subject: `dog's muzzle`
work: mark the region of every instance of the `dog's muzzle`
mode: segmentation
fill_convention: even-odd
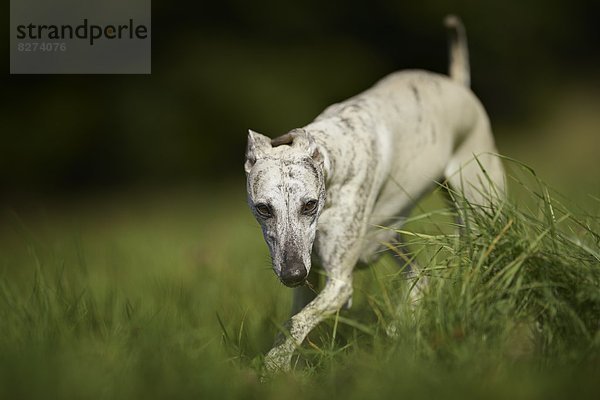
[[[299,262],[295,262],[290,265],[286,265],[281,272],[280,279],[283,284],[289,287],[294,287],[302,285],[305,281],[308,274],[306,269],[304,265]]]

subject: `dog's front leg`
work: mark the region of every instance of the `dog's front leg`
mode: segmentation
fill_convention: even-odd
[[[318,324],[329,316],[335,313],[350,300],[352,293],[352,271],[358,260],[359,255],[366,225],[364,221],[366,217],[365,209],[367,204],[359,201],[352,204],[339,202],[343,205],[323,213],[322,218],[336,222],[327,224],[320,232],[318,250],[320,259],[327,276],[324,288],[313,300],[290,319],[285,325],[287,336],[280,335],[274,347],[266,356],[265,363],[268,370],[273,371],[284,371],[289,370],[292,355],[294,351],[304,340],[310,331]],[[354,198],[348,192],[341,192],[348,198]]]
[[[350,180],[345,181],[346,185],[328,192],[331,203],[336,205],[322,211],[319,222],[319,232],[313,248],[327,276],[325,286],[315,299],[291,318],[285,325],[287,335],[281,335],[275,345],[265,357],[265,366],[271,372],[289,370],[292,356],[295,349],[300,346],[310,331],[328,317],[334,314],[346,304],[352,295],[352,272],[358,260],[361,251],[366,230],[369,212],[372,208],[374,196],[364,195],[372,192],[373,179],[369,179],[364,175],[356,175]]]
[[[266,368],[271,372],[286,371],[290,369],[291,358],[295,349],[301,344],[311,330],[324,319],[338,311],[349,299],[352,293],[352,277],[350,269],[350,273],[328,277],[327,281],[324,288],[315,299],[288,321],[286,327],[289,331],[288,335],[283,337],[266,356],[265,361]]]

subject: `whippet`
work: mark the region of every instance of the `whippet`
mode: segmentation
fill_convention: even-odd
[[[445,22],[450,34],[449,77],[425,71],[411,70],[392,73],[361,94],[329,107],[311,123],[272,140],[261,134],[249,131],[245,166],[249,207],[260,224],[271,255],[274,272],[285,286],[295,287],[293,313],[286,326],[290,333],[281,335],[264,359],[268,370],[288,370],[294,350],[317,324],[337,311],[352,298],[352,270],[359,263],[370,263],[381,253],[382,243],[393,240],[394,230],[377,228],[381,226],[397,228],[410,212],[416,201],[433,188],[436,182],[445,181],[452,190],[460,191],[472,203],[484,203],[492,183],[496,194],[504,189],[504,173],[500,160],[493,155],[496,150],[487,115],[482,105],[469,88],[470,78],[467,43],[463,25],[458,18],[449,15]],[[311,260],[325,271],[326,283],[316,298],[305,285],[311,269]]]

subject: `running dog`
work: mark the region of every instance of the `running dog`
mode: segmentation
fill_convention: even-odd
[[[397,229],[418,200],[438,183],[444,181],[453,190],[459,191],[473,204],[484,204],[492,192],[497,196],[504,190],[504,171],[498,157],[488,118],[483,106],[469,88],[470,75],[466,37],[463,25],[457,17],[449,16],[445,21],[449,31],[450,52],[449,77],[425,71],[411,70],[392,73],[361,94],[329,107],[311,123],[274,139],[249,130],[245,166],[249,207],[261,226],[272,258],[273,270],[284,285],[295,288],[292,316],[286,325],[289,333],[280,337],[264,359],[269,371],[289,370],[293,352],[316,325],[350,302],[352,293],[352,272],[357,264],[371,263],[380,254],[384,243],[394,239],[394,229],[379,229],[380,225]],[[306,284],[312,264],[319,265],[326,273],[326,284],[317,296]]]

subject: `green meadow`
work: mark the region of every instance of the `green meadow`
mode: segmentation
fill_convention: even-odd
[[[354,305],[321,324],[298,351],[291,374],[265,377],[262,360],[290,307],[290,290],[279,284],[271,271],[261,232],[245,206],[243,185],[150,192],[138,192],[33,206],[21,213],[3,209],[0,272],[0,398],[293,398],[465,398],[526,398],[597,397],[600,360],[600,237],[597,198],[590,197],[589,208],[584,210],[547,186],[526,167],[509,160],[511,197],[498,207],[476,209],[457,197],[463,226],[457,229],[454,212],[434,193],[419,205],[403,231],[404,242],[391,245],[391,252],[370,268],[355,272]],[[405,245],[429,283],[418,303],[411,304],[406,293],[411,283],[391,257],[400,247]]]

